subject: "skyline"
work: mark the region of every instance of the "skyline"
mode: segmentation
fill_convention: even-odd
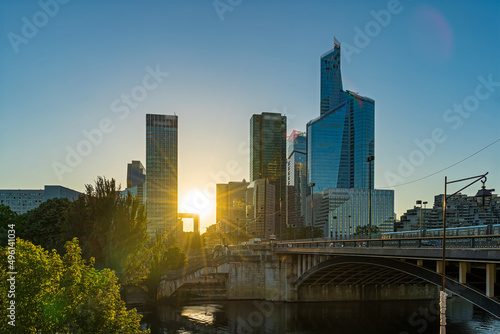
[[[340,1],[274,1],[269,3],[242,1],[223,12],[213,7],[213,2],[106,1],[102,3],[61,2],[29,38],[23,35],[23,25],[43,18],[41,5],[35,1],[1,2],[1,13],[0,146],[0,189],[30,189],[55,184],[81,191],[99,176],[114,177],[125,189],[127,164],[134,160],[146,163],[145,114],[176,114],[179,118],[179,212],[190,212],[182,208],[183,202],[212,212],[201,212],[202,229],[215,222],[215,183],[249,180],[249,126],[251,115],[276,111],[287,117],[287,134],[294,130],[305,131],[307,123],[320,113],[320,56],[332,48],[334,35],[343,47],[341,66],[344,88],[375,99],[375,189],[395,189],[395,210],[398,218],[419,199],[433,203],[433,196],[443,192],[444,178],[457,179],[489,172],[486,187],[500,189],[500,142],[495,144],[462,163],[439,172],[500,139],[500,3],[487,1],[427,2],[385,1],[345,3]],[[68,147],[73,150],[92,133],[94,140],[87,155],[69,165],[66,161]],[[54,169],[57,163],[69,166],[60,179]],[[25,39],[26,43],[12,44],[13,33]],[[412,183],[407,183],[437,172],[434,176]],[[473,195],[480,185],[465,192]],[[407,162],[409,169],[398,171]]]

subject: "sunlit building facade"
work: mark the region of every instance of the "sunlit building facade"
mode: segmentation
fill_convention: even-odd
[[[274,209],[273,212],[276,216],[276,223],[273,232],[279,240],[286,229],[286,124],[286,116],[282,116],[278,113],[271,113],[265,112],[259,115],[254,114],[250,121],[250,181],[264,179],[268,179],[275,189]]]
[[[267,240],[274,234],[277,215],[275,211],[275,186],[267,179],[259,179],[251,182],[247,188],[246,197],[246,213],[248,220],[248,227],[247,231],[250,236]]]
[[[152,238],[156,233],[171,232],[176,228],[178,200],[178,117],[175,115],[146,114],[146,121],[146,205],[148,213],[148,218],[151,222],[148,228],[148,232]]]
[[[246,193],[249,183],[244,180],[240,182],[230,182],[226,184],[216,184],[216,218],[218,229],[218,231],[225,233],[244,232],[246,224]]]
[[[322,229],[324,237],[339,238],[352,236],[355,232],[357,226],[362,226],[369,225],[370,221],[369,211],[370,189],[349,188],[351,189],[330,188],[314,194],[313,212],[313,216],[308,217],[309,226],[311,219],[314,219],[314,226]],[[380,232],[392,232],[394,228],[394,191],[390,190],[371,190],[371,225],[378,227]],[[309,196],[308,205],[311,205]]]

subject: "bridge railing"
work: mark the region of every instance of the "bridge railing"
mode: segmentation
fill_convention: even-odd
[[[442,237],[426,237],[424,238],[372,239],[359,239],[345,240],[323,239],[314,241],[308,240],[279,242],[274,245],[278,248],[329,248],[344,247],[348,248],[369,247],[398,248],[442,248]],[[446,237],[446,248],[500,248],[500,235],[488,235],[486,236],[450,236]]]

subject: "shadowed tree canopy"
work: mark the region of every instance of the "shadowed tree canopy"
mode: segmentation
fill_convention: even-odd
[[[187,265],[187,258],[183,250],[174,244],[169,246],[166,242],[167,238],[163,238],[161,234],[157,234],[155,241],[151,248],[149,263],[150,267],[149,275],[146,281],[149,293],[153,296],[156,292],[157,287],[161,277],[167,270],[172,270],[179,269]]]
[[[108,180],[103,177],[98,177],[94,185],[86,184],[86,192],[69,207],[66,232],[68,237],[76,237],[80,239],[85,258],[95,257],[96,266],[100,268],[107,267],[115,270],[122,283],[133,283],[145,278],[147,273],[146,262],[142,259],[147,257],[147,214],[143,205],[139,205],[139,200],[129,193],[125,196],[121,196],[114,179]]]
[[[361,226],[357,226],[355,231],[354,235],[368,235],[368,225],[365,225]],[[377,234],[379,231],[379,227],[377,226],[372,225],[371,228],[371,234]]]
[[[65,198],[54,198],[42,203],[36,208],[27,212],[22,216],[23,222],[23,227],[22,232],[19,236],[32,242],[37,245],[39,245],[43,248],[49,250],[56,249],[59,253],[63,253],[65,240],[64,229],[66,226],[66,215],[70,205],[70,201]]]
[[[2,236],[0,239],[0,246],[7,246],[8,237],[8,229],[9,231],[8,225],[15,225],[16,234],[19,234],[22,228],[21,223],[21,217],[15,212],[10,209],[10,207],[2,204],[0,204],[0,236]]]

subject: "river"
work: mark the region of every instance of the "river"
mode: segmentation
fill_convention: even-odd
[[[439,305],[437,300],[418,301],[349,302],[278,303],[259,301],[219,301],[176,306],[167,304],[158,304],[152,312],[145,314],[143,328],[151,328],[152,333],[178,334],[205,333],[230,333],[247,334],[287,333],[300,334],[341,333],[364,334],[368,333],[381,334],[406,334],[439,333]],[[447,334],[467,334],[500,333],[500,320],[456,296],[448,300],[447,321]]]

